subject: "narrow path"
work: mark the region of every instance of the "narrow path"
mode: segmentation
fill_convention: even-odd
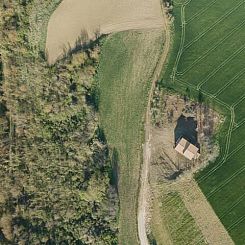
[[[151,154],[150,137],[151,139],[151,120],[150,105],[154,90],[155,90],[156,83],[159,78],[162,68],[166,60],[170,47],[170,40],[171,38],[169,25],[169,21],[164,8],[162,8],[165,34],[165,38],[164,49],[162,54],[159,60],[153,75],[152,79],[152,83],[148,99],[147,109],[146,113],[145,124],[145,143],[143,147],[143,162],[141,171],[140,188],[139,194],[138,215],[138,234],[141,245],[150,245],[147,238],[146,225],[146,219],[147,201],[149,186],[148,178],[150,162]]]

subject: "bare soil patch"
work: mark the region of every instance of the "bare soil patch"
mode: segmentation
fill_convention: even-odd
[[[159,28],[163,27],[163,17],[161,11],[160,0],[125,0],[121,1],[107,0],[63,0],[62,2],[54,12],[51,17],[48,26],[46,48],[48,55],[49,64],[55,62],[57,58],[61,57],[68,49],[73,48],[76,44],[76,42],[83,42],[92,39],[101,34],[106,34],[114,32],[136,29]]]

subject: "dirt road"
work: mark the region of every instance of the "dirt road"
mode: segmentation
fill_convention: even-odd
[[[141,171],[140,188],[139,194],[138,215],[138,234],[141,245],[148,245],[149,243],[147,238],[146,225],[146,220],[147,216],[146,214],[147,206],[147,202],[149,186],[148,178],[151,155],[151,148],[150,144],[151,132],[151,122],[150,105],[154,90],[156,85],[156,81],[157,81],[159,77],[163,66],[166,60],[170,47],[170,41],[171,37],[170,34],[169,21],[164,9],[162,9],[163,15],[163,20],[165,33],[165,37],[164,50],[161,56],[154,72],[152,80],[152,84],[149,95],[145,121],[145,143],[143,147],[143,162]]]

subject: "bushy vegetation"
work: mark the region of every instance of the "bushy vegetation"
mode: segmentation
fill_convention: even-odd
[[[221,153],[218,159],[204,170],[198,174],[196,178],[201,188],[229,233],[236,244],[244,244],[245,240],[245,225],[244,208],[245,204],[244,191],[244,156],[245,150],[244,146],[245,126],[244,122],[245,115],[243,111],[245,95],[244,91],[245,87],[244,78],[245,32],[244,23],[244,1],[233,2],[228,0],[222,1],[214,1],[208,2],[204,0],[192,1],[176,1],[174,3],[174,9],[173,14],[175,18],[174,27],[175,33],[172,51],[167,68],[164,69],[163,77],[160,84],[184,93],[188,90],[189,94],[204,103],[208,103],[225,115],[226,120],[219,134],[219,140],[221,149]]]
[[[117,214],[118,206],[116,186],[113,185],[110,152],[102,129],[98,127],[98,123],[93,78],[97,64],[99,47],[95,46],[87,50],[83,50],[52,66],[48,66],[44,58],[44,36],[48,17],[52,10],[60,1],[46,0],[41,2],[34,0],[4,0],[0,5],[1,17],[1,40],[0,47],[1,51],[0,74],[0,176],[1,180],[0,191],[0,244],[117,244]]]

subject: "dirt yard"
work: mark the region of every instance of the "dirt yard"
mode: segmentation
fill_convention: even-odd
[[[204,167],[208,162],[214,160],[217,156],[219,152],[218,146],[213,142],[212,137],[216,130],[222,120],[217,113],[206,106],[201,106],[197,103],[187,99],[185,99],[179,95],[168,93],[157,96],[158,90],[155,91],[155,96],[152,102],[152,107],[151,111],[152,115],[152,124],[154,125],[151,130],[152,138],[151,145],[152,157],[151,161],[157,172],[162,173],[159,178],[165,178],[169,180],[174,180],[187,171],[192,172]],[[201,155],[198,160],[191,161],[176,152],[174,148],[177,140],[182,137],[186,138],[191,143],[200,147],[200,151]]]
[[[81,42],[93,38],[98,35],[121,31],[134,29],[161,28],[163,25],[163,16],[161,11],[160,0],[124,0],[120,1],[110,0],[63,0],[62,2],[54,12],[51,17],[48,26],[46,46],[49,63],[53,63],[58,58],[64,54],[69,48],[73,48],[78,40]]]

